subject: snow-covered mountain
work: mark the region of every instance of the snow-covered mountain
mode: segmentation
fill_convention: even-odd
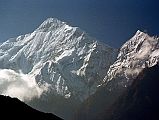
[[[146,80],[147,78],[143,72],[144,69],[148,69],[150,71],[155,75],[151,77],[153,78],[157,75],[158,71],[153,70],[153,66],[158,66],[159,60],[159,38],[155,37],[151,37],[147,34],[143,32],[139,31],[137,31],[135,35],[123,45],[119,51],[118,56],[115,62],[110,67],[108,71],[106,76],[103,81],[104,83],[100,85],[96,93],[91,96],[81,104],[79,110],[78,108],[78,112],[75,113],[74,118],[76,120],[96,120],[98,119],[103,120],[107,119],[112,120],[118,119],[118,117],[120,117],[121,113],[127,113],[123,115],[129,115],[132,117],[127,116],[129,117],[125,120],[129,119],[133,119],[134,115],[130,113],[130,114],[126,111],[133,112],[139,114],[143,111],[140,111],[136,112],[137,109],[133,105],[137,103],[139,104],[138,101],[138,97],[143,99],[147,99],[151,105],[149,106],[153,106],[152,103],[145,93],[147,92],[145,92],[147,88],[143,87],[144,85],[148,86],[155,85],[154,81],[150,77],[152,75],[147,75],[149,76],[149,81],[148,82],[143,80],[143,86],[141,83],[140,87],[137,83],[140,83],[143,76],[144,76]],[[136,92],[130,92],[129,95],[125,94],[128,90],[133,88],[133,83],[135,83],[135,86],[140,90],[144,91],[144,95],[140,94],[140,96],[136,96],[138,93],[133,89]],[[148,108],[144,108],[142,105],[148,106],[144,103],[146,101],[139,101],[141,102],[139,106],[143,110],[148,110]],[[115,114],[110,112],[113,110],[112,106],[113,106],[118,110]],[[151,88],[151,86],[148,90],[152,95],[152,89],[154,90],[157,88]],[[115,118],[113,119],[109,119],[109,118],[111,114]],[[120,104],[118,106],[114,106],[115,105],[113,104],[117,102]],[[119,106],[124,108],[122,110],[118,108]],[[127,102],[127,100],[134,101],[132,102]],[[154,99],[159,99],[156,97],[158,96],[154,97]],[[146,115],[142,114],[141,116],[143,117]],[[120,97],[122,100],[118,101]],[[154,96],[158,94],[156,92]],[[145,94],[146,98],[142,96],[144,96]],[[151,83],[152,81],[152,84],[148,84]],[[131,109],[134,108],[136,109]],[[135,118],[137,117],[136,115]]]
[[[4,86],[0,93],[3,94],[9,95],[13,97],[17,97],[22,100],[28,100],[25,92],[23,97],[23,92],[20,87],[18,91],[17,88],[12,86],[19,86],[16,84],[26,84],[30,88],[36,87],[35,92],[38,93],[38,97],[44,93],[51,93],[60,95],[68,99],[71,96],[76,96],[78,99],[83,100],[87,98],[91,94],[95,92],[98,84],[101,84],[102,80],[106,75],[106,72],[115,59],[117,51],[109,46],[102,43],[91,37],[86,33],[77,27],[72,27],[66,23],[59,20],[55,18],[49,18],[41,24],[36,30],[31,33],[14,38],[8,40],[0,45],[0,66],[1,70],[0,74],[12,76],[0,84]],[[21,81],[26,81],[22,83],[17,83],[16,77]],[[33,81],[31,85],[27,80]],[[11,78],[15,78],[14,80],[10,80]],[[25,91],[29,90],[26,87]],[[10,85],[7,84],[11,81]],[[15,88],[17,91],[14,93]],[[32,95],[36,98],[37,96]],[[20,95],[16,94],[20,93]],[[25,80],[22,79],[25,78]]]
[[[116,98],[132,83],[134,78],[146,67],[151,67],[157,64],[159,60],[159,38],[155,37],[151,37],[146,33],[139,31],[128,41],[123,45],[119,51],[107,45],[102,43],[91,37],[84,31],[77,27],[72,27],[65,22],[63,22],[55,18],[48,18],[36,29],[31,33],[12,38],[1,44],[0,45],[0,94],[16,97],[23,101],[27,102],[28,104],[37,109],[47,112],[54,112],[61,117],[65,119],[70,119],[79,105],[85,100],[89,100],[89,96],[94,95],[96,98],[96,91],[100,90],[106,99],[100,98],[101,94],[98,95],[98,100],[101,99],[105,101],[111,105]]]
[[[130,85],[131,85],[132,81],[129,79],[135,78],[144,68],[149,67],[156,65],[159,60],[159,38],[157,37],[152,37],[145,33],[138,30],[134,36],[129,40],[121,47],[116,61],[110,67],[107,73],[107,75],[104,79],[104,82],[109,83],[113,82],[113,80],[116,80],[115,84],[117,84],[120,86],[126,87]]]
[[[109,91],[104,88],[98,89],[98,91],[90,97],[83,104],[79,110],[74,116],[75,120],[158,120],[159,118],[159,89],[159,64],[156,65],[152,67],[143,69],[135,79],[132,79],[133,83],[124,91],[121,93],[118,92],[119,90],[115,92],[115,94],[114,91]],[[112,97],[113,92],[114,94]]]

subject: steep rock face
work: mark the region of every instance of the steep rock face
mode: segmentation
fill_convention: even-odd
[[[134,36],[121,47],[116,61],[115,61],[113,65],[111,65],[107,73],[107,75],[104,79],[105,82],[110,84],[111,81],[118,79],[118,82],[115,83],[117,84],[124,87],[130,86],[132,82],[131,79],[136,77],[142,70],[143,68],[147,67],[151,67],[155,65],[156,65],[159,60],[159,38],[155,37],[151,37],[147,34],[138,30]]]

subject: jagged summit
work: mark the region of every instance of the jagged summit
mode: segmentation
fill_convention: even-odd
[[[146,33],[140,30],[137,30],[135,35],[143,34],[147,34]]]
[[[62,23],[62,21],[56,18],[51,17],[49,18],[48,18],[41,24],[49,22],[56,23]],[[64,22],[63,21],[63,23],[64,23]]]
[[[123,49],[125,46],[131,47],[130,45],[131,45],[131,43],[134,43],[134,45],[139,43],[137,43],[141,41],[142,42],[143,40],[146,40],[146,38],[150,37],[147,33],[145,33],[139,30],[137,30],[137,32],[135,34],[131,39],[125,42],[124,44],[122,45],[122,47],[120,48],[120,50]],[[132,47],[133,47],[133,46]]]
[[[64,29],[67,30],[68,29],[69,30],[73,30],[87,34],[85,31],[76,26],[72,26],[70,25],[66,22],[64,22],[56,18],[48,18],[34,31],[40,32],[38,31],[44,32],[55,31]]]
[[[108,71],[107,75],[104,80],[105,81],[109,81],[116,78],[120,79],[118,84],[123,84],[121,85],[126,86],[131,83],[129,80],[129,79],[134,78],[138,75],[143,68],[147,67],[151,67],[155,65],[156,65],[159,60],[159,40],[158,38],[149,36],[147,33],[142,32],[138,30],[134,36],[123,45],[120,49],[117,59],[113,65],[111,65]]]
[[[67,23],[61,21],[56,18],[49,18],[45,20],[35,31],[41,31],[45,32],[48,31],[55,30],[60,27],[61,27]]]

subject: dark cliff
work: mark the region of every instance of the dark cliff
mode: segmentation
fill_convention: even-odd
[[[0,117],[5,119],[13,119],[17,120],[22,119],[20,120],[24,119],[28,119],[29,120],[35,118],[39,120],[61,120],[60,118],[52,114],[48,113],[44,113],[36,110],[30,107],[24,103],[19,100],[15,98],[12,98],[5,96],[0,95]]]

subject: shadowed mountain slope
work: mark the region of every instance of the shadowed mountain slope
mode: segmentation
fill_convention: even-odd
[[[11,98],[6,96],[2,96],[1,94],[0,99],[0,110],[1,118],[10,119],[8,118],[17,119],[15,120],[20,119],[28,119],[28,120],[33,118],[37,118],[39,120],[60,120],[62,119],[50,113],[44,113],[36,110],[30,107],[24,103],[19,100],[15,98]]]
[[[95,94],[85,101],[84,103],[78,112],[75,116],[75,119],[92,120],[143,120],[155,120],[159,119],[159,91],[159,66],[158,64],[154,66],[149,68],[145,68],[133,81],[132,85],[126,89],[125,89],[123,93],[118,93],[117,90],[112,94],[105,89],[107,88],[102,88]],[[115,97],[112,95],[115,95],[116,99],[112,99]],[[121,94],[120,96],[114,94]],[[111,98],[107,98],[108,95]]]

